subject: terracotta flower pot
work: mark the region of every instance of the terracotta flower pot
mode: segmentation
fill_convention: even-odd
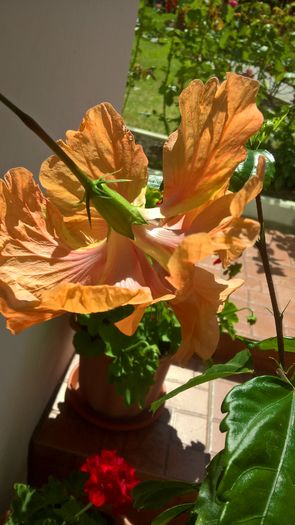
[[[152,402],[159,398],[165,392],[163,383],[171,362],[170,356],[161,359],[159,367],[154,378],[154,382],[149,389],[145,398],[144,406],[141,409],[137,403],[130,406],[126,405],[122,396],[117,393],[115,385],[108,381],[108,369],[111,359],[104,354],[94,357],[80,356],[79,366],[73,370],[68,383],[68,399],[74,408],[87,420],[103,428],[123,430],[128,430],[132,428],[140,428],[148,425],[154,422],[162,412],[159,409],[154,416],[149,409]]]

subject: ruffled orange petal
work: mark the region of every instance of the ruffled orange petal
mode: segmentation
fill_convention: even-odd
[[[164,215],[169,216],[181,214],[200,206],[205,202],[224,192],[228,185],[230,177],[234,169],[246,156],[244,145],[248,138],[258,130],[264,118],[256,106],[255,101],[259,85],[257,81],[229,72],[226,80],[220,86],[216,78],[212,78],[204,85],[201,81],[195,80],[181,93],[179,102],[182,120],[179,129],[170,136],[164,148],[164,197],[161,211]]]
[[[0,310],[8,320],[8,326],[13,332],[65,312],[89,313],[108,310],[124,304],[148,304],[156,300],[170,298],[171,294],[168,288],[164,286],[142,251],[134,245],[132,241],[113,232],[109,236],[108,240],[83,248],[73,250],[66,243],[67,235],[60,239],[59,234],[63,231],[61,214],[42,194],[31,173],[24,169],[10,171],[0,185],[0,223],[1,227],[0,264]],[[57,231],[55,224],[60,225]]]
[[[119,192],[130,202],[140,205],[144,205],[144,195],[147,178],[147,159],[140,145],[136,145],[132,134],[127,129],[122,118],[109,103],[103,103],[87,111],[78,131],[68,131],[66,135],[66,143],[60,142],[59,144],[67,153],[92,179],[96,180],[102,177],[110,180],[123,179],[130,179],[130,182],[123,182],[111,184],[111,188]],[[63,214],[70,217],[77,213],[86,217],[85,203],[81,202],[84,192],[82,186],[66,166],[55,155],[43,162],[40,172],[40,181],[47,191],[49,199],[60,209]],[[95,217],[97,213],[93,207],[91,215]]]
[[[217,251],[218,255],[222,261],[224,267],[239,257],[247,247],[253,246],[259,236],[260,226],[257,221],[240,217],[244,210],[245,206],[261,192],[263,184],[265,161],[263,157],[260,157],[257,168],[257,173],[248,180],[240,191],[236,193],[229,193],[208,203],[203,209],[201,213],[195,218],[186,231],[187,235],[202,232],[207,232],[212,240],[219,243],[223,243],[229,247]]]
[[[107,248],[107,255],[101,275],[97,275],[98,286],[83,286],[79,284],[64,284],[42,294],[42,302],[49,308],[56,308],[74,313],[86,313],[104,311],[128,304],[145,307],[160,300],[169,300],[174,297],[168,285],[163,282],[142,251],[136,247],[132,241],[112,231],[108,239]],[[137,315],[133,318],[118,324],[119,328],[123,331],[133,333],[141,317]]]
[[[182,334],[182,342],[180,348],[175,356],[175,360],[180,363],[185,363],[195,352],[203,359],[208,359],[214,352],[217,346],[219,336],[219,332],[216,314],[229,294],[243,284],[242,280],[225,281],[217,278],[209,272],[196,266],[197,262],[208,255],[214,246],[210,238],[204,234],[197,234],[186,238],[176,250],[169,262],[170,275],[167,279],[176,291],[176,298],[170,302],[180,322]]]

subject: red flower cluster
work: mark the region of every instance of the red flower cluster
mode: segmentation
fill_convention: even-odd
[[[91,456],[87,458],[85,462],[81,467],[81,471],[89,473],[90,477],[84,486],[84,491],[87,493],[89,500],[94,506],[99,507],[106,504],[111,506],[114,513],[120,514],[132,503],[131,491],[139,482],[135,474],[135,469],[128,464],[125,459],[117,455],[116,451],[106,450],[102,450],[100,455]]]

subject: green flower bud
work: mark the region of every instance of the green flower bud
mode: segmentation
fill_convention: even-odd
[[[145,220],[142,216],[138,208],[131,204],[120,194],[108,186],[108,181],[102,180],[91,181],[90,188],[87,193],[87,198],[105,220],[111,228],[121,235],[134,239],[134,235],[132,229],[132,224],[138,224],[136,225],[146,224]],[[90,216],[89,205],[86,199],[87,213],[90,220]],[[109,181],[113,183],[117,181]]]

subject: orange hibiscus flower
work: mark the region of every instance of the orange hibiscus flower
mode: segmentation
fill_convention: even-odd
[[[208,255],[217,253],[225,264],[238,257],[245,247],[254,243],[260,230],[257,222],[241,218],[244,205],[260,191],[263,167],[260,162],[258,173],[236,194],[227,191],[234,168],[245,158],[244,142],[261,126],[262,117],[255,104],[258,82],[231,73],[221,86],[215,78],[204,84],[194,80],[180,96],[181,126],[169,138],[164,148],[164,194],[162,207],[150,210],[144,209],[147,180],[147,160],[141,147],[135,144],[132,134],[127,130],[122,119],[110,104],[101,104],[88,111],[78,131],[68,131],[66,143],[60,142],[60,146],[90,179],[112,181],[112,188],[133,205],[144,220],[131,225],[133,239],[122,235],[108,225],[105,213],[99,213],[95,202],[90,200],[91,227],[88,221],[83,188],[73,174],[57,156],[50,157],[41,167],[40,180],[46,191],[45,197],[28,171],[22,168],[11,170],[0,184],[0,311],[7,319],[7,326],[13,333],[66,312],[87,313],[109,310],[129,303],[136,307],[133,315],[118,324],[121,330],[130,333],[135,329],[146,306],[160,300],[170,300],[182,326],[183,344],[178,354],[180,360],[185,359],[194,351],[207,358],[214,352],[218,337],[216,312],[230,292],[243,283],[239,280],[222,282],[196,264]],[[115,219],[119,225],[120,213]]]

